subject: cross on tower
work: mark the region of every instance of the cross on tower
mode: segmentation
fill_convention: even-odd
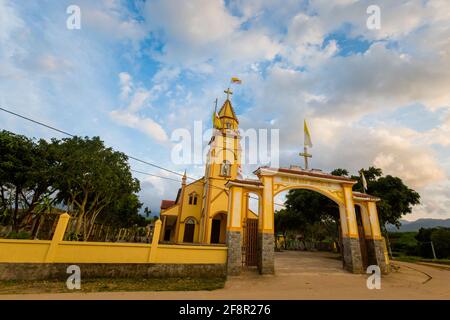
[[[306,170],[308,170],[308,158],[312,158],[312,155],[308,153],[307,146],[304,146],[304,152],[299,154],[300,156],[304,157],[305,169]]]
[[[226,90],[223,91],[227,94],[227,100],[229,100],[229,96],[234,93],[229,89],[231,88],[229,88]]]

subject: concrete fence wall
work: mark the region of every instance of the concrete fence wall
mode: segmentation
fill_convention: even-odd
[[[47,264],[56,263],[76,263],[113,264],[198,264],[211,265],[218,264],[225,265],[227,258],[227,247],[223,246],[165,245],[158,243],[161,230],[161,223],[159,219],[155,224],[155,228],[151,244],[125,243],[87,242],[63,241],[64,236],[70,216],[66,212],[60,216],[52,241],[34,240],[22,240],[0,239],[0,263],[43,263]]]

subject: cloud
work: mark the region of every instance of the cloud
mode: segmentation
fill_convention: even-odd
[[[449,186],[450,101],[450,3],[445,0],[424,1],[420,0],[376,1],[381,9],[381,30],[369,30],[366,26],[368,1],[344,0],[279,1],[263,0],[197,0],[189,1],[159,0],[130,3],[117,0],[77,1],[82,11],[82,29],[74,33],[65,29],[66,2],[35,4],[0,0],[0,104],[17,106],[17,111],[76,133],[100,135],[120,150],[131,150],[133,154],[175,167],[167,156],[168,133],[177,128],[191,129],[195,120],[209,121],[216,97],[220,95],[232,76],[242,77],[243,85],[234,89],[233,102],[243,128],[280,128],[282,165],[299,163],[298,152],[302,145],[302,120],[308,118],[313,136],[313,165],[325,170],[343,166],[353,171],[372,165],[381,166],[385,173],[399,176],[422,194],[423,205],[415,209],[415,216],[448,216]],[[161,198],[173,198],[177,184],[144,178],[143,197],[154,205]],[[415,105],[423,106],[423,113],[434,115],[418,121],[399,121],[397,112]],[[18,120],[7,121],[0,118],[1,127],[41,136],[45,132],[25,126]],[[190,170],[201,176],[203,168],[191,166]]]
[[[154,51],[152,56],[165,63],[193,68],[198,66],[210,73],[208,66],[231,63],[242,63],[242,61],[272,59],[279,50],[279,46],[261,30],[248,30],[242,31],[240,27],[243,21],[237,17],[232,15],[225,6],[223,1],[217,0],[197,0],[186,2],[182,2],[170,0],[145,2],[144,15],[149,29],[155,38],[164,43],[162,52]]]
[[[144,133],[155,140],[159,143],[164,143],[168,141],[168,137],[162,126],[149,117],[144,117],[137,114],[142,108],[147,107],[150,101],[155,98],[155,91],[160,91],[156,86],[149,90],[142,87],[133,88],[131,75],[125,72],[119,73],[120,95],[122,100],[128,101],[127,105],[124,109],[111,111],[110,116],[115,122],[128,127],[136,129]]]
[[[111,117],[118,123],[138,130],[146,134],[160,143],[164,143],[168,141],[168,137],[164,129],[160,125],[150,118],[145,118],[137,116],[137,115],[127,111],[119,111],[115,110],[110,113]]]

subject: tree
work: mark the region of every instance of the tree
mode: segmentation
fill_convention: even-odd
[[[379,197],[382,200],[377,203],[380,225],[384,227],[387,222],[398,227],[400,226],[400,219],[402,216],[412,212],[412,207],[420,203],[420,195],[415,191],[406,186],[400,178],[389,175],[383,177],[381,168],[370,167],[368,170],[362,170],[366,179],[368,188],[367,192],[372,195]],[[354,190],[362,190],[362,185],[361,178],[358,176],[353,176],[351,177],[359,182],[354,185]]]
[[[339,176],[343,176],[348,177],[349,175],[349,174],[348,170],[339,168],[332,170],[331,173],[332,175]]]
[[[126,155],[106,147],[99,137],[88,138],[75,137],[63,139],[60,143],[60,152],[59,156],[61,169],[57,185],[58,192],[57,199],[70,207],[76,212],[77,222],[75,230],[76,235],[82,233],[83,240],[87,241],[97,218],[108,206],[113,206],[113,202],[122,201],[123,197],[130,196],[140,190],[139,181],[132,177]]]
[[[325,233],[339,244],[339,237],[338,227],[339,217],[339,208],[335,202],[315,191],[298,189],[288,191],[285,203],[286,208],[275,213],[275,227],[277,232],[281,232],[286,236],[288,231],[294,231],[299,233],[313,241],[323,239]]]
[[[55,191],[52,185],[55,180],[57,165],[55,145],[55,141],[49,143],[42,139],[36,142],[24,136],[15,134],[7,131],[1,131],[0,136],[0,182],[0,210],[6,223],[11,224],[15,232],[29,223],[34,210],[46,197],[50,197]]]
[[[139,214],[139,211],[142,206],[142,204],[136,194],[126,194],[121,196],[117,200],[113,202],[104,210],[106,214],[100,217],[98,222],[103,223],[107,225],[112,225],[116,227],[125,228],[131,227],[135,225],[140,226],[145,226],[145,218]]]
[[[433,243],[437,258],[446,259],[446,258],[450,258],[450,228],[438,228],[432,232],[431,236],[431,240]]]

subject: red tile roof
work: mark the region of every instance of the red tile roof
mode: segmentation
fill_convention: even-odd
[[[230,182],[233,182],[241,184],[247,184],[251,185],[262,186],[263,184],[259,180],[249,179],[244,180],[240,179],[236,179],[234,180],[230,180]]]
[[[161,203],[160,209],[163,210],[168,208],[174,205],[175,203],[175,201],[171,200],[162,200]]]
[[[357,192],[353,191],[353,196],[359,198],[363,198],[365,199],[377,201],[381,199],[379,198],[378,197],[363,193],[359,192]]]
[[[337,176],[319,171],[298,169],[282,168],[278,168],[262,167],[258,169],[255,172],[259,170],[260,169],[266,169],[280,172],[285,173],[301,175],[304,175],[314,177],[330,179],[343,181],[348,182],[355,182],[356,184],[356,181],[350,178],[342,176]]]

